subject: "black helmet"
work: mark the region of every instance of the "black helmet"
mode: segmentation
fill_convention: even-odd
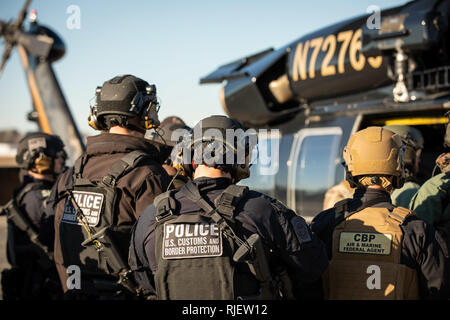
[[[163,121],[162,120],[160,126],[162,127],[167,125],[176,123],[179,124],[186,125],[185,123],[180,117],[176,116],[168,116],[170,117],[166,117]]]
[[[90,126],[97,130],[104,130],[108,129],[113,125],[128,126],[127,119],[138,117],[141,121],[142,128],[148,129],[156,127],[159,125],[158,115],[159,105],[156,94],[156,85],[150,85],[145,81],[132,75],[119,75],[108,81],[104,82],[103,86],[96,89],[96,104],[91,109],[88,120]]]
[[[38,173],[53,173],[53,160],[59,156],[63,157],[65,160],[68,156],[64,150],[64,144],[58,136],[40,132],[28,133],[24,138],[19,141],[16,157],[16,161],[19,167],[26,170],[34,170]]]
[[[205,164],[211,167],[217,168],[225,172],[230,172],[234,182],[244,179],[249,177],[250,157],[252,149],[256,144],[257,136],[248,134],[240,123],[228,117],[219,115],[215,115],[206,118],[197,123],[191,131],[188,141],[183,142],[186,144],[179,150],[184,153],[186,149],[196,164]],[[191,176],[193,172],[191,161],[187,161],[178,157],[177,159],[173,159],[175,166],[184,171],[187,176]],[[211,156],[209,160],[205,155]],[[252,142],[251,136],[255,139]]]
[[[171,148],[175,146],[176,144],[180,142],[180,138],[183,136],[172,136],[175,131],[180,130],[185,130],[186,132],[190,132],[191,128],[183,124],[177,123],[171,123],[163,126],[161,125],[156,131],[150,132],[148,139],[153,141],[167,146]],[[175,139],[178,138],[178,140]]]

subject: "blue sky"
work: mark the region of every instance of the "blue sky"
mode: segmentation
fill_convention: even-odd
[[[92,135],[96,132],[87,125],[89,102],[94,96],[96,86],[119,74],[133,74],[157,85],[158,94],[161,100],[160,119],[176,114],[192,126],[200,119],[213,114],[224,114],[219,101],[220,85],[199,85],[199,79],[223,64],[271,47],[278,48],[308,33],[338,21],[366,13],[367,6],[376,5],[383,9],[403,4],[406,0],[329,0],[319,1],[287,0],[271,1],[255,0],[227,1],[203,0],[181,1],[169,0],[165,1],[49,0],[34,0],[30,6],[37,10],[39,23],[50,27],[62,37],[66,45],[66,55],[54,64],[56,74],[75,120],[82,133]],[[26,113],[31,110],[31,99],[23,70],[15,49],[0,79],[0,130],[13,129],[23,132],[37,129],[36,125],[26,120]],[[0,0],[0,20],[15,19],[25,0]],[[66,12],[70,4],[80,7],[80,29],[69,29],[66,22],[72,14]],[[4,47],[3,42],[0,47],[2,54]]]

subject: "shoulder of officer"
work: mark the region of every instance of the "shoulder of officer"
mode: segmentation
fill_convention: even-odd
[[[259,217],[262,218],[267,219],[270,214],[283,215],[293,216],[296,215],[291,209],[287,208],[284,204],[277,200],[263,193],[257,192],[259,191],[249,190],[244,200],[240,203],[239,207],[248,214],[255,218]]]

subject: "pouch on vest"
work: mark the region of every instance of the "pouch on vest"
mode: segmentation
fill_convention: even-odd
[[[333,249],[332,258],[325,277],[325,284],[327,299],[355,299],[360,300],[373,299],[377,300],[386,299],[392,300],[405,299],[418,299],[418,280],[416,271],[400,263],[403,233],[400,227],[406,217],[413,212],[403,208],[394,208],[392,212],[386,208],[380,208],[368,207],[347,217],[344,221],[337,225],[333,233]]]
[[[87,278],[94,278],[106,275],[121,276],[122,274],[126,277],[128,266],[126,265],[132,225],[117,226],[118,193],[120,192],[116,186],[119,179],[127,173],[134,169],[140,161],[146,157],[146,153],[139,151],[133,151],[115,163],[108,174],[103,177],[102,181],[92,181],[82,177],[82,171],[87,159],[86,155],[77,160],[62,192],[65,202],[59,230],[61,247],[65,266],[75,265],[80,266],[83,276]]]
[[[237,249],[243,242],[236,241],[234,233],[230,226],[233,222],[234,207],[245,197],[247,188],[233,185],[226,189],[216,200],[216,209],[212,208],[200,195],[196,186],[189,182],[179,191],[198,204],[203,210],[187,214],[176,214],[173,196],[174,191],[170,191],[157,197],[155,203],[157,222],[155,232],[155,255],[159,266],[155,275],[155,282],[158,299],[206,299],[211,300],[222,299],[229,300],[235,298],[234,276],[236,264],[233,260],[233,256]],[[250,294],[257,293],[254,289]],[[189,191],[194,188],[193,192]]]

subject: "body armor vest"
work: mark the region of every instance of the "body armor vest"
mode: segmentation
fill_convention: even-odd
[[[158,266],[155,276],[155,284],[158,299],[191,299],[226,300],[235,299],[235,285],[238,265],[247,265],[243,263],[236,263],[235,251],[248,243],[239,239],[233,231],[234,223],[233,215],[235,208],[246,195],[248,188],[242,186],[230,185],[215,201],[215,208],[211,207],[201,196],[197,188],[193,183],[189,181],[180,191],[190,200],[198,204],[202,209],[197,212],[182,214],[177,213],[175,201],[173,197],[175,190],[170,191],[157,197],[154,202],[156,210],[155,245],[155,255]],[[246,287],[248,291],[244,295],[257,297],[260,283],[249,273],[253,280]]]
[[[410,268],[400,263],[401,255],[401,249],[403,234],[400,226],[408,215],[415,214],[411,211],[400,207],[391,210],[384,208],[367,207],[361,211],[351,214],[335,227],[333,234],[332,257],[328,270],[325,274],[325,292],[329,299],[355,299],[359,300],[372,299],[378,300],[385,299],[419,299],[417,272]]]
[[[86,154],[79,158],[68,176],[64,189],[60,191],[60,198],[65,200],[64,210],[62,216],[59,231],[64,264],[66,268],[71,265],[79,266],[84,278],[104,277],[105,275],[126,276],[124,272],[128,272],[127,257],[132,225],[117,226],[118,190],[116,186],[119,179],[127,173],[134,169],[140,161],[146,158],[147,154],[141,151],[133,151],[122,158],[113,165],[109,173],[100,181],[92,181],[82,177],[83,168],[87,160]]]
[[[21,255],[23,257],[16,257],[16,245],[21,246],[26,245],[29,241],[36,246],[32,247],[39,257],[38,263],[40,264],[43,269],[49,269],[51,265],[52,254],[45,245],[40,242],[38,230],[31,220],[27,213],[22,210],[21,205],[25,195],[31,191],[40,190],[46,194],[47,194],[51,191],[47,189],[43,189],[41,183],[31,182],[26,185],[22,190],[5,205],[2,209],[5,213],[7,215],[8,229],[7,254],[9,262],[12,266],[16,266],[16,259],[23,260],[22,258],[26,256],[26,253]],[[16,243],[17,240],[20,243]]]

